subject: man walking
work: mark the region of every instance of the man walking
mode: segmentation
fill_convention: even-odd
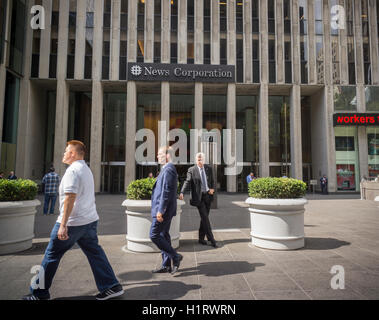
[[[100,292],[96,297],[97,300],[105,300],[122,295],[124,291],[117,279],[102,248],[98,243],[97,230],[97,225],[99,218],[96,210],[94,186],[94,181],[92,173],[84,160],[85,150],[85,145],[79,141],[74,140],[68,142],[63,158],[62,162],[69,165],[62,179],[59,190],[60,215],[51,233],[51,237],[41,265],[41,271],[32,286],[31,290],[31,294],[23,297],[23,300],[46,300],[50,299],[49,290],[61,259],[64,254],[77,243],[86,255],[91,267],[96,283],[97,287]]]
[[[44,207],[43,211],[44,215],[48,215],[48,210],[50,215],[54,214],[54,210],[58,192],[60,179],[59,175],[55,172],[55,168],[51,167],[48,173],[43,177],[42,182],[42,183],[44,187]],[[51,202],[50,210],[49,212],[49,206]]]
[[[170,272],[174,275],[178,270],[183,256],[175,251],[171,245],[171,238],[169,232],[172,218],[176,216],[177,202],[177,187],[178,179],[176,169],[172,162],[173,154],[172,148],[168,147],[161,147],[158,152],[158,162],[162,167],[159,175],[154,185],[151,200],[152,201],[151,214],[153,220],[150,231],[150,237],[153,243],[161,250],[162,258],[162,266],[151,272],[156,273],[163,273]],[[171,261],[173,266],[171,268]]]
[[[187,177],[181,190],[180,199],[183,200],[185,192],[189,189],[191,189],[191,197],[190,204],[197,207],[201,218],[201,221],[199,231],[199,243],[207,246],[205,235],[215,249],[217,245],[213,235],[209,219],[209,214],[214,192],[214,181],[211,167],[207,165],[204,165],[205,155],[199,152],[196,156],[196,165],[188,169]]]

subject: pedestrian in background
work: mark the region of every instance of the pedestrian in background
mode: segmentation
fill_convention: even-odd
[[[60,178],[58,174],[56,173],[55,172],[55,168],[51,166],[48,173],[43,177],[42,181],[44,193],[44,204],[43,215],[47,215],[49,210],[49,214],[53,215],[59,189]],[[50,212],[49,209],[49,204],[50,206]]]
[[[17,176],[16,178],[14,171],[11,171],[9,177],[8,175],[8,180],[17,180]]]
[[[328,180],[325,174],[324,174],[322,178],[320,178],[320,183],[322,194],[326,194],[328,193],[327,189],[328,191]]]

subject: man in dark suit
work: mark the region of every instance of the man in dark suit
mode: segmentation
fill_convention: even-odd
[[[217,244],[214,238],[209,219],[209,214],[214,192],[214,182],[212,168],[208,165],[204,165],[205,155],[199,152],[196,156],[196,165],[188,169],[187,177],[181,190],[180,199],[183,200],[185,192],[189,189],[191,189],[191,197],[190,204],[197,207],[201,218],[201,221],[199,231],[199,243],[207,246],[205,235],[213,247],[217,247]]]
[[[177,202],[177,184],[178,179],[176,169],[172,162],[173,154],[172,148],[166,147],[161,147],[158,152],[158,161],[162,166],[160,173],[154,185],[151,199],[152,201],[151,214],[153,219],[150,231],[150,237],[154,244],[161,250],[162,256],[162,263],[161,267],[153,271],[153,273],[161,273],[170,272],[173,274],[177,272],[183,257],[174,250],[171,245],[171,238],[169,232],[172,218],[176,216]],[[171,269],[171,262],[172,261],[173,266]]]

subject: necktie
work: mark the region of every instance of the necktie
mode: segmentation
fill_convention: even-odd
[[[202,186],[201,188],[202,192],[206,192],[207,191],[206,188],[206,179],[204,167],[202,168],[201,169],[201,174]]]

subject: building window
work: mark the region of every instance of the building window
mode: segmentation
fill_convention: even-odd
[[[285,41],[284,46],[285,52],[284,50],[285,66],[285,83],[292,83],[292,64],[291,59],[292,61],[291,48],[291,42],[289,41]]]
[[[334,130],[335,135],[336,157],[337,186],[337,190],[342,191],[359,191],[359,162],[357,128],[355,127],[344,127],[335,127]]]
[[[203,15],[204,15],[203,19],[204,25],[204,36],[203,41],[204,39],[203,57],[204,61],[202,62],[205,64],[210,64],[211,62],[211,55],[210,57],[211,49],[210,35],[211,27],[211,16],[210,18],[211,11],[210,4],[210,0],[204,0],[204,6]]]
[[[379,86],[366,86],[365,89],[366,111],[374,111],[378,112],[379,110]]]
[[[171,0],[171,32],[175,34],[177,34],[178,26],[178,0]]]
[[[92,77],[92,64],[93,46],[93,42],[94,20],[94,0],[87,0],[86,26],[85,35],[86,42],[85,47],[85,55],[84,78],[86,79],[91,79]]]
[[[237,82],[244,82],[244,75],[243,64],[244,66],[243,59],[243,39],[238,39],[236,40],[237,56],[236,54],[237,62],[236,67]]]
[[[333,90],[334,102],[334,110],[337,111],[355,111],[357,110],[357,106],[356,87],[354,86],[334,86]]]
[[[361,23],[362,21],[363,54],[364,62],[364,81],[366,85],[371,84],[371,72],[370,51],[370,42],[369,31],[368,4],[368,0],[361,0],[361,8],[362,12],[361,16],[362,18]]]
[[[31,77],[34,78],[38,78],[39,76],[39,69],[40,51],[40,47],[41,31],[42,30],[38,29],[37,30],[33,30],[33,35],[32,52],[31,73]],[[36,2],[35,0],[35,5],[40,5],[42,4],[41,0],[37,0]],[[4,1],[0,1],[2,3],[4,3]]]
[[[275,83],[276,81],[276,59],[275,61],[276,50],[275,46],[276,46],[275,40],[269,40],[268,42],[269,50],[268,54],[269,62],[269,82],[271,83]]]
[[[128,28],[128,0],[121,0],[121,9],[120,22],[120,26],[121,32],[125,33]]]
[[[226,32],[227,30],[227,0],[220,0],[219,4],[220,14],[220,32]]]
[[[187,0],[187,63],[190,64],[194,64],[194,0]]]
[[[237,0],[236,5],[236,33],[242,34],[243,32],[243,3],[241,0]]]
[[[58,43],[58,39],[59,17],[59,1],[57,0],[53,0],[52,5],[52,14],[51,35],[50,60],[49,71],[49,78],[56,78],[57,70],[57,65]]]
[[[253,82],[255,83],[259,83],[260,81],[260,64],[259,60],[260,54],[259,44],[259,40],[253,40],[252,43],[253,62]]]
[[[227,40],[225,38],[221,38],[223,39],[220,39],[220,62],[221,64],[226,65],[227,63]]]
[[[300,45],[301,79],[301,83],[306,84],[308,83],[308,35],[307,37],[308,31],[308,0],[299,0],[299,11],[300,33]]]
[[[145,20],[144,22],[145,16],[145,1],[143,0],[139,0],[138,2],[138,6],[137,27],[137,62],[144,62],[144,26]]]
[[[155,0],[154,3],[154,62],[156,63],[160,63],[161,61],[161,45],[160,41],[161,37],[161,0]]]
[[[355,84],[356,82],[355,69],[355,56],[354,33],[354,4],[353,0],[345,0],[345,2],[346,10],[345,8],[347,27],[347,40],[348,62],[348,70],[349,84]]]
[[[10,48],[9,57],[10,59],[9,64],[9,68],[19,74],[23,74],[24,49],[25,35],[26,12],[25,1],[19,0],[14,0],[13,3],[11,23],[11,28],[10,43],[9,41]]]
[[[5,31],[6,13],[6,9],[7,1],[0,1],[0,64],[3,64],[3,59],[4,55],[3,50],[4,52]]]
[[[268,33],[271,34],[275,34],[275,0],[268,0]]]
[[[257,0],[253,1],[252,1],[251,5],[252,9],[252,33],[259,33],[259,1]]]
[[[111,20],[112,4],[111,0],[105,0],[104,5],[104,12],[103,17],[104,21],[103,28],[103,42],[102,65],[102,79],[107,80],[109,80],[110,60],[110,40]]]
[[[128,0],[122,0],[121,3],[121,21],[123,21],[124,19],[126,27],[123,27],[121,22],[120,39],[120,45],[119,66],[119,80],[126,80],[127,74],[127,32],[128,10]]]
[[[70,0],[69,11],[69,32],[67,60],[67,78],[69,79],[73,79],[74,77],[75,63],[75,50],[76,28],[76,23],[77,13],[76,15],[77,7],[77,2],[72,0],[71,2]]]
[[[284,25],[284,34],[286,34],[290,35],[291,33],[291,1],[289,0],[284,0],[283,5]]]

